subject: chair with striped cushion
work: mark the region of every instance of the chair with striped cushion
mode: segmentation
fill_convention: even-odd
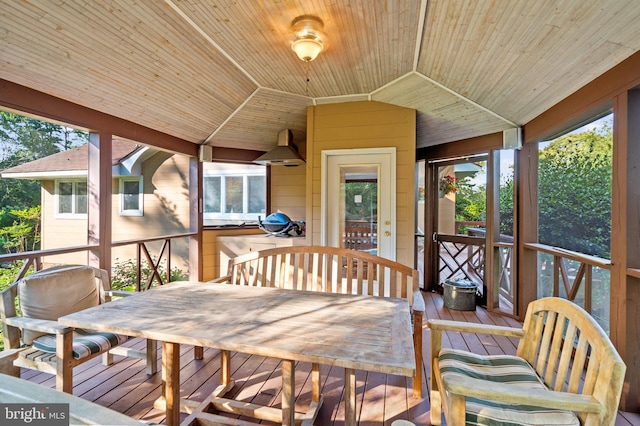
[[[56,388],[68,393],[72,393],[72,375],[73,367],[102,354],[106,365],[111,363],[113,354],[136,357],[146,359],[148,375],[157,372],[157,343],[149,339],[145,352],[121,346],[129,337],[108,333],[101,333],[61,326],[56,322],[59,317],[107,302],[112,295],[125,295],[125,292],[112,292],[107,271],[93,267],[72,265],[55,267],[39,271],[18,281],[1,293],[0,314],[3,322],[5,341],[5,351],[0,354],[0,371],[18,376],[20,367],[41,371],[56,375]],[[21,315],[18,315],[15,305],[16,297]],[[58,347],[62,348],[62,356],[56,352]]]
[[[440,425],[443,410],[447,426],[479,425],[614,425],[626,370],[626,366],[603,330],[587,312],[572,302],[559,298],[543,298],[529,304],[522,329],[442,320],[427,320],[431,332],[431,424]],[[490,334],[519,338],[516,355],[480,355],[464,351],[442,348],[442,331]]]

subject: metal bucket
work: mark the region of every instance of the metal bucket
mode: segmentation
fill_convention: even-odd
[[[452,281],[448,280],[443,283],[444,304],[446,308],[455,310],[474,311],[476,307],[476,293],[477,287],[475,283],[467,280],[460,280]]]

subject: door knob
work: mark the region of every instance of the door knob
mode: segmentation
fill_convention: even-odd
[[[386,236],[390,236],[391,235],[390,231],[385,231],[384,235]]]

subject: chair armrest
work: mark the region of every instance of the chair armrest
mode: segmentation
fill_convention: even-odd
[[[14,327],[51,334],[65,334],[73,331],[73,327],[71,327],[60,325],[57,321],[20,317],[11,317],[6,319],[6,323]]]
[[[412,310],[415,311],[419,311],[424,313],[426,309],[423,297],[420,290],[415,290],[413,294],[413,303]]]
[[[226,276],[222,276],[209,281],[207,282],[210,283],[224,283],[229,281],[231,277],[231,275],[224,275]]]
[[[434,331],[448,331],[465,332],[486,334],[497,335],[520,338],[524,336],[524,330],[517,328],[482,324],[456,321],[430,319],[427,322],[429,328]]]
[[[602,404],[591,396],[549,390],[533,389],[462,376],[452,375],[443,375],[443,388],[452,394],[478,398],[486,400],[517,404],[539,406],[547,408],[560,409],[572,411],[598,413],[602,411]]]

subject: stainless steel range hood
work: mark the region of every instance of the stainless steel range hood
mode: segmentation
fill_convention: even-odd
[[[278,133],[278,146],[270,151],[269,151],[255,160],[254,163],[265,165],[272,165],[297,166],[304,163],[304,161],[298,152],[296,147],[292,142],[292,132],[288,129],[284,129]]]

